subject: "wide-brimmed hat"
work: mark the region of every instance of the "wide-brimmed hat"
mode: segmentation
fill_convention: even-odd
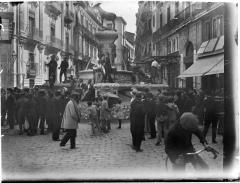
[[[184,112],[180,118],[180,123],[183,128],[187,130],[194,130],[198,128],[198,124],[199,122],[197,118],[197,116],[190,112],[185,112],[185,114]]]
[[[70,95],[71,98],[74,98],[79,96],[81,94],[75,91],[73,91]]]

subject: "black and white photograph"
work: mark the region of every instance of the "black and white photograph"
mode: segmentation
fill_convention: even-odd
[[[198,1],[138,1],[134,0],[82,1],[8,1],[0,1],[0,77],[1,101],[1,181],[10,181],[180,181],[214,181],[239,180],[240,171],[239,138],[239,94],[238,31],[238,2]]]

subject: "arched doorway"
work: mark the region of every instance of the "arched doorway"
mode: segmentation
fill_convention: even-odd
[[[184,60],[185,68],[186,69],[188,69],[193,63],[193,54],[194,56],[193,51],[194,51],[193,44],[190,42],[188,42],[186,49],[186,56]],[[193,77],[187,77],[186,80],[186,88],[189,89],[193,89]]]

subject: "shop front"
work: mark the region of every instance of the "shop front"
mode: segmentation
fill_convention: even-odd
[[[198,58],[196,62],[186,70],[180,75],[179,74],[178,78],[186,78],[201,77],[201,89],[206,92],[209,93],[217,93],[221,91],[223,91],[224,83],[224,55],[225,54],[221,53],[220,54],[208,56],[209,57]]]

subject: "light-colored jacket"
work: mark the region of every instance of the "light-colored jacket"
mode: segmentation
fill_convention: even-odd
[[[75,103],[75,107],[74,108],[74,104],[72,100],[70,100],[67,104],[65,108],[64,114],[63,116],[62,123],[61,127],[65,129],[77,129],[78,127],[78,123],[80,119],[80,110],[79,106]]]

